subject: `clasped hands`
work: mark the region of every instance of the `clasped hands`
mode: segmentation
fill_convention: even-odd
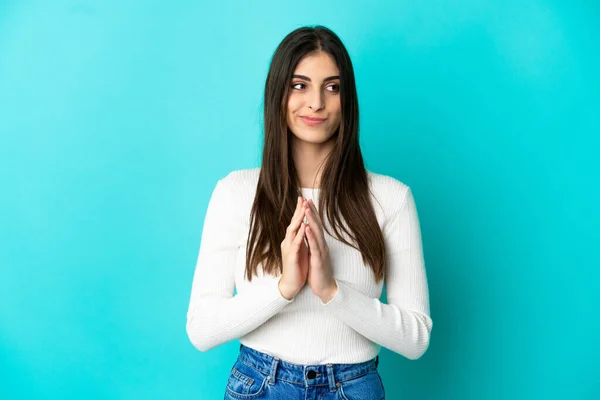
[[[325,240],[323,224],[318,212],[312,200],[306,200],[299,196],[297,202],[296,208],[290,224],[286,230],[286,235],[281,245],[283,269],[282,276],[279,282],[279,289],[284,298],[291,299],[298,293],[307,282],[315,295],[319,297],[323,303],[329,302],[337,292],[338,288],[332,272],[328,246]],[[305,237],[308,243],[308,248],[304,241]],[[307,223],[302,222],[306,216]]]

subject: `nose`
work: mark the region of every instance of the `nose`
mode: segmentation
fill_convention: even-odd
[[[324,107],[323,94],[321,90],[315,90],[310,94],[309,103],[309,108],[315,111],[319,110]]]

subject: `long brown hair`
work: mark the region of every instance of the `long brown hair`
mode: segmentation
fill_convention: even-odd
[[[335,144],[322,166],[318,211],[323,221],[323,209],[338,240],[360,251],[364,262],[372,268],[377,282],[384,278],[386,257],[384,239],[371,201],[368,177],[359,145],[359,109],[353,68],[348,52],[338,36],[326,27],[320,25],[313,27],[301,27],[288,34],[279,45],[273,55],[265,84],[264,101],[264,143],[261,168],[250,216],[250,230],[247,242],[245,275],[250,281],[262,261],[264,274],[279,275],[282,271],[282,260],[281,245],[294,212],[297,198],[301,193],[297,174],[291,154],[291,132],[287,126],[287,105],[293,71],[301,59],[307,54],[317,50],[327,52],[336,61],[340,74],[341,118],[339,129],[334,134]],[[341,231],[345,232],[354,244],[342,236]],[[332,236],[328,229],[324,227],[327,233]]]

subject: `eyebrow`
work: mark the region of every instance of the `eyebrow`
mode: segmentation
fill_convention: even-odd
[[[292,77],[293,78],[298,78],[306,80],[310,82],[311,82],[311,79],[308,77],[307,76],[294,74]],[[335,79],[340,79],[340,76],[338,75],[334,75],[336,76],[332,76],[328,77],[323,80],[324,82],[327,81]]]

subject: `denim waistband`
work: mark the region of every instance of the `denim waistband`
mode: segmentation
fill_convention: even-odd
[[[307,365],[295,364],[253,349],[242,344],[240,347],[240,353],[238,359],[245,364],[258,370],[269,376],[269,383],[274,384],[276,380],[282,380],[307,387],[310,386],[329,386],[332,391],[336,389],[340,382],[359,377],[377,369],[379,361],[379,356],[367,361],[361,363],[341,364],[325,364]]]

